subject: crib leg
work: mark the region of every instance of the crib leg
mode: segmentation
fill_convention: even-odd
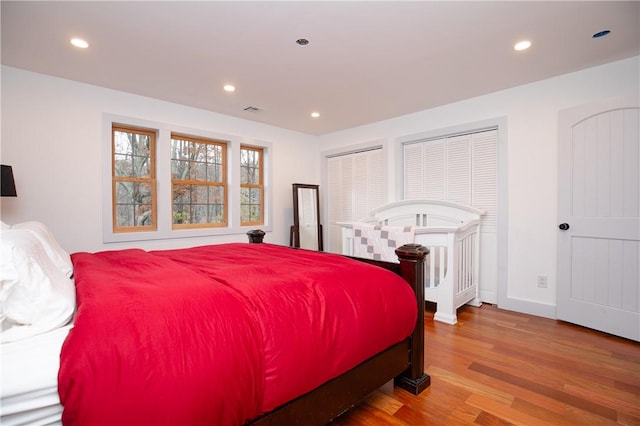
[[[446,313],[437,308],[436,312],[434,315],[434,320],[440,321],[448,324],[453,325],[457,323],[457,316],[455,311],[454,309],[453,313],[450,312]]]

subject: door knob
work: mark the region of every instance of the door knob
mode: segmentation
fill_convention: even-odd
[[[563,223],[559,225],[559,229],[564,231],[569,229],[570,227],[568,223]]]

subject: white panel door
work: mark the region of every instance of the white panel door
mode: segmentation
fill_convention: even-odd
[[[640,130],[640,110],[637,94],[563,111],[559,115],[559,194],[558,284],[557,315],[559,319],[634,340],[640,340],[640,176],[639,172],[640,160],[639,138]]]

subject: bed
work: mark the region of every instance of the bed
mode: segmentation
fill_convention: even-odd
[[[124,250],[96,253],[73,253],[73,278],[62,273],[65,288],[74,287],[72,318],[58,318],[54,328],[3,344],[2,424],[44,424],[60,422],[67,424],[306,424],[327,424],[391,379],[399,386],[417,395],[429,385],[429,377],[423,373],[424,313],[422,278],[422,263],[428,251],[415,243],[398,248],[399,264],[369,261],[261,243],[264,232],[249,232],[251,243],[233,243],[163,251]],[[28,352],[44,354],[37,359],[26,359],[19,354],[26,348]],[[21,379],[27,367],[34,377],[30,385]],[[49,356],[36,347],[44,342]],[[40,372],[49,374],[47,379],[34,378]],[[50,356],[59,353],[59,364]]]
[[[368,246],[370,253],[379,251],[384,259],[385,241],[379,238],[382,232],[398,235],[397,241],[401,240],[402,233],[407,234],[410,227],[410,238],[402,241],[411,241],[428,248],[430,254],[424,263],[425,269],[424,276],[425,300],[437,304],[434,319],[449,324],[455,324],[457,320],[456,309],[465,304],[480,306],[482,302],[479,296],[480,234],[481,217],[484,211],[462,204],[441,200],[421,199],[423,200],[405,200],[384,205],[372,211],[368,217],[352,222],[337,222],[342,229],[342,249],[344,255],[367,255],[361,248],[367,244],[360,241],[376,240],[375,247]],[[354,238],[356,233],[369,238]]]

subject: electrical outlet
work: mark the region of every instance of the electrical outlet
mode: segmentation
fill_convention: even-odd
[[[537,275],[537,287],[540,288],[547,288],[548,286],[548,279],[546,275]]]

